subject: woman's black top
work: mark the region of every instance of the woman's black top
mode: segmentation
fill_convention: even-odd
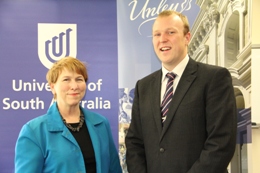
[[[85,123],[84,123],[82,127],[80,128],[79,132],[75,131],[74,133],[71,129],[70,131],[73,135],[81,149],[84,159],[86,171],[88,173],[96,173],[96,166],[95,155],[91,139],[89,133],[88,129]],[[72,127],[76,127],[80,124],[78,123],[70,123]]]

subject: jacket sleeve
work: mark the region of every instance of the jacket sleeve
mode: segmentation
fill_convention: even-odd
[[[210,81],[207,87],[205,87],[206,109],[205,107],[206,119],[206,126],[207,138],[205,142],[204,147],[202,151],[198,160],[196,161],[188,172],[188,173],[207,172],[213,173],[226,172],[229,163],[233,156],[236,144],[237,115],[236,103],[232,83],[232,79],[230,74],[228,70],[224,68],[219,68],[215,72]]]
[[[122,171],[119,159],[119,155],[117,150],[115,146],[114,139],[113,141],[110,125],[107,119],[106,120],[106,126],[109,139],[109,146],[110,160],[109,173],[122,173]]]
[[[133,105],[132,110],[132,120],[125,139],[126,149],[127,147],[126,154],[126,158],[127,168],[129,173],[145,173],[147,172],[146,165],[146,161],[145,150],[143,140],[141,123],[139,111],[139,100],[138,85],[138,81],[135,88],[135,93]]]
[[[44,158],[41,149],[39,144],[38,146],[37,140],[32,130],[29,126],[28,124],[25,124],[21,130],[16,143],[15,150],[15,173],[41,173],[43,168]]]

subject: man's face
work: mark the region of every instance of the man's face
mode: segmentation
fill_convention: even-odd
[[[179,16],[172,14],[174,15],[162,17],[158,17],[154,23],[153,28],[153,44],[155,52],[165,68],[170,71],[175,68],[175,66],[179,64],[187,54],[187,47],[189,43],[190,39],[190,35],[189,31],[188,33],[184,35],[184,25],[182,21]]]

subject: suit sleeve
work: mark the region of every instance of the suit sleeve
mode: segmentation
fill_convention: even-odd
[[[206,107],[205,111],[206,115],[206,124],[207,138],[205,142],[204,147],[201,153],[200,158],[196,161],[188,172],[189,173],[205,172],[212,173],[226,172],[229,163],[233,156],[236,144],[237,117],[236,101],[235,100],[234,93],[231,76],[228,70],[224,68],[218,68],[215,73],[212,77],[210,83],[205,87]]]
[[[15,173],[41,173],[43,168],[44,158],[41,150],[38,144],[34,134],[32,130],[29,126],[30,125],[25,124],[21,130],[21,131],[17,140],[15,150]]]
[[[138,81],[135,88],[135,93],[133,105],[132,110],[132,118],[130,126],[128,130],[128,132],[125,139],[126,149],[127,147],[126,154],[126,158],[127,168],[129,173],[145,173],[147,172],[146,165],[146,161],[144,145],[143,140],[141,122],[139,111],[139,98],[138,85]]]

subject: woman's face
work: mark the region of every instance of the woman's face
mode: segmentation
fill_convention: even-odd
[[[69,107],[74,106],[78,106],[80,101],[81,101],[85,94],[86,90],[86,83],[83,76],[80,74],[78,74],[75,72],[68,71],[67,69],[64,69],[60,74],[58,78],[56,83],[52,84],[51,85],[51,89],[53,94],[56,94],[56,99],[59,106],[59,108]]]

